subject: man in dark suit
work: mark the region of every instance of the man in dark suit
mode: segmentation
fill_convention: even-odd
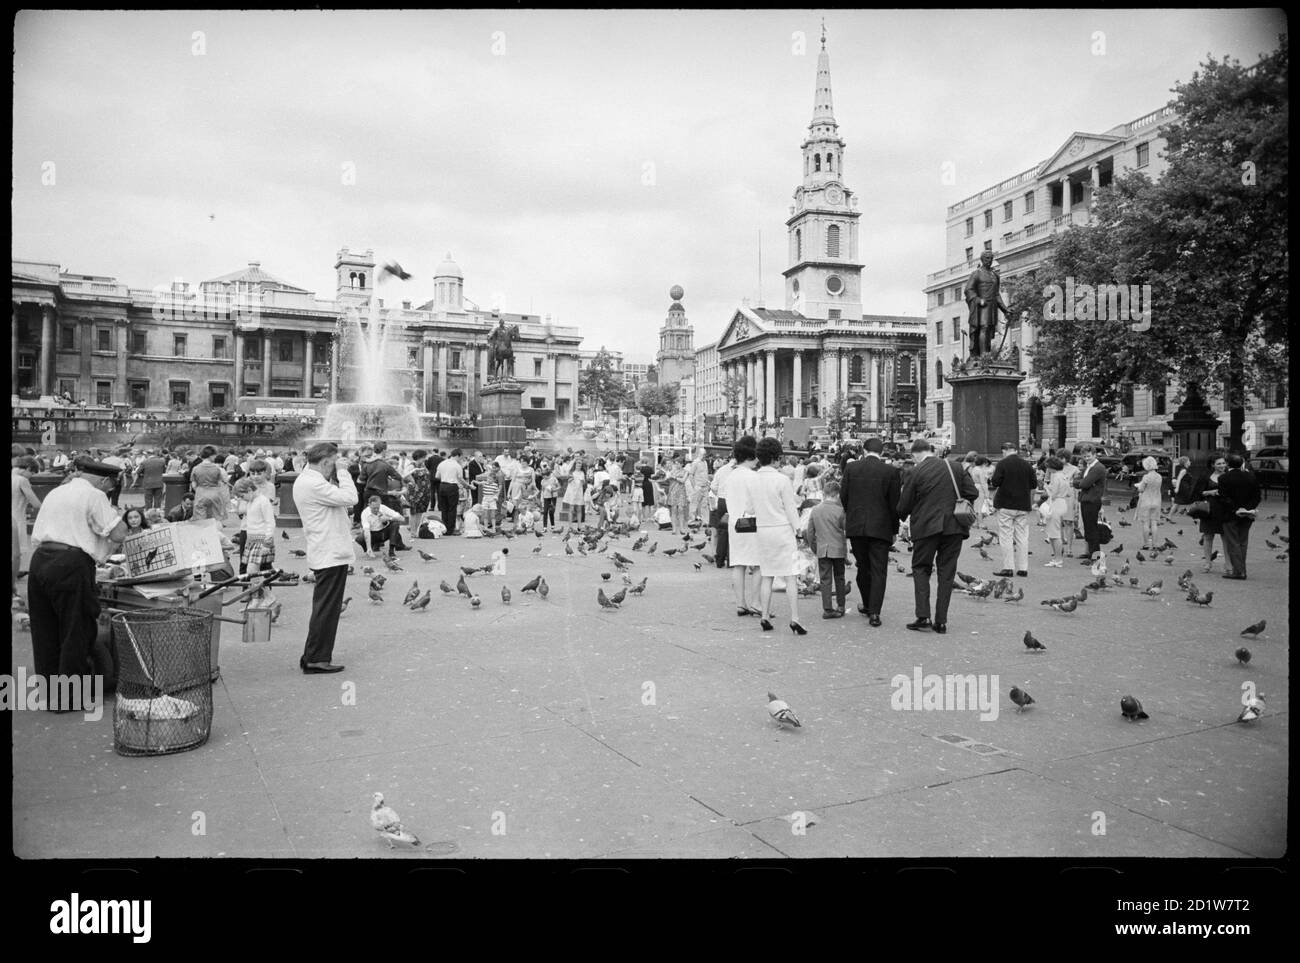
[[[1222,523],[1222,538],[1229,571],[1223,577],[1228,579],[1246,580],[1246,558],[1250,528],[1255,518],[1255,511],[1261,500],[1261,491],[1256,477],[1244,469],[1244,459],[1239,453],[1227,454],[1228,469],[1218,480],[1219,497],[1225,503],[1227,516]]]
[[[846,530],[856,563],[856,581],[861,601],[857,610],[867,616],[871,627],[879,627],[888,569],[888,553],[898,529],[897,509],[901,485],[899,471],[880,457],[884,445],[878,437],[866,438],[864,457],[848,463],[845,467],[841,495],[846,521]]]
[[[1079,449],[1084,460],[1085,468],[1075,476],[1072,484],[1080,490],[1078,498],[1084,529],[1084,534],[1087,545],[1087,557],[1081,562],[1085,565],[1090,565],[1092,557],[1100,550],[1100,535],[1098,525],[1098,519],[1106,485],[1106,469],[1100,462],[1093,445],[1084,445]]]
[[[960,464],[935,457],[930,442],[921,439],[914,442],[912,448],[915,465],[903,483],[897,510],[900,517],[908,517],[913,545],[912,563],[916,620],[905,627],[912,630],[932,629],[941,634],[947,631],[947,612],[962,541],[969,537],[969,529],[956,520],[954,510],[959,491],[961,498],[973,501],[978,495],[978,488]],[[937,558],[938,569],[937,591],[933,624],[930,617],[930,577]]]

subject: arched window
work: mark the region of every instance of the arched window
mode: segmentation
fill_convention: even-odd
[[[915,365],[914,358],[910,355],[903,355],[900,357],[899,374],[899,383],[904,384],[915,384]]]
[[[865,381],[864,372],[864,360],[861,355],[853,355],[850,364],[850,383],[862,383]]]
[[[837,225],[832,225],[828,228],[827,235],[827,257],[840,257],[840,227]]]
[[[827,171],[834,171],[834,156],[831,152],[826,155],[827,165]]]
[[[365,288],[365,283],[366,279],[364,273],[360,273],[358,276],[358,286],[361,290]]]
[[[802,259],[802,244],[801,229],[796,229],[795,235],[796,249],[796,259],[797,261]]]
[[[350,288],[356,288],[357,284],[357,273],[354,271],[349,274]]]
[[[821,172],[821,154],[813,154],[814,166],[814,171]]]
[[[935,386],[936,390],[942,388],[944,383],[944,376],[943,365],[941,359],[937,359],[935,363]]]

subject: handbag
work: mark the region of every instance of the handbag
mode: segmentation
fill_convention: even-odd
[[[1037,509],[1041,520],[1046,521],[1053,515],[1052,502],[1050,498],[1041,502]]]
[[[1191,503],[1186,514],[1195,519],[1206,519],[1210,517],[1210,507],[1208,501],[1202,500]]]
[[[955,522],[965,529],[969,529],[974,523],[976,519],[976,514],[970,501],[962,497],[959,489],[955,480],[955,474],[951,462],[945,461],[957,497],[953,511]]]
[[[736,519],[735,530],[736,533],[755,533],[757,528],[756,520],[756,516],[743,516]]]

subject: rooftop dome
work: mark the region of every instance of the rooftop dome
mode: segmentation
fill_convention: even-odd
[[[439,264],[435,271],[434,278],[455,278],[463,280],[464,276],[462,270],[452,259],[449,252],[443,262]]]

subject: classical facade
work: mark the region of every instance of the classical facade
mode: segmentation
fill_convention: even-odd
[[[1056,235],[1072,226],[1088,223],[1094,194],[1130,169],[1143,171],[1154,180],[1162,176],[1167,166],[1161,127],[1177,118],[1173,108],[1166,106],[1100,133],[1073,131],[1050,158],[949,207],[946,220],[946,267],[927,276],[927,352],[934,370],[926,402],[929,424],[952,427],[951,389],[945,379],[956,361],[967,357],[967,309],[962,290],[983,251],[992,251],[995,265],[1006,279],[1040,266],[1050,254]],[[1041,318],[1042,303],[1012,307],[1013,321],[1006,334],[1007,345],[1018,355],[1025,378],[1020,387],[1020,436],[1059,447],[1094,438],[1114,438],[1123,432],[1138,446],[1174,444],[1167,420],[1177,406],[1166,403],[1179,387],[1173,383],[1153,391],[1142,386],[1123,386],[1121,403],[1110,420],[1085,398],[1054,397],[1043,389],[1033,369],[1034,317]],[[1253,401],[1246,418],[1258,445],[1285,443],[1288,423],[1284,385]],[[1228,416],[1218,397],[1208,401],[1222,420],[1222,442],[1227,442]]]
[[[829,61],[824,34],[818,60],[814,111],[802,149],[803,180],[795,192],[787,223],[789,267],[785,270],[785,309],[743,306],[735,310],[716,346],[719,369],[719,395],[732,417],[745,429],[775,427],[783,417],[826,417],[837,400],[843,404],[847,425],[859,430],[887,431],[891,420],[898,429],[913,430],[922,427],[921,380],[925,346],[924,318],[864,313],[857,195],[845,185],[845,146],[833,114]]]
[[[390,398],[412,403],[424,412],[456,417],[477,414],[480,389],[487,379],[487,334],[501,319],[520,328],[515,350],[515,378],[524,385],[523,408],[552,412],[558,421],[574,417],[581,335],[576,328],[556,326],[537,315],[487,311],[465,304],[463,272],[449,257],[434,271],[435,298],[414,308],[409,300],[387,305],[381,293],[401,294],[398,281],[377,289],[374,252],[354,253],[343,247],[336,259],[337,288],[334,300],[318,299],[312,291],[282,281],[253,261],[244,269],[201,283],[196,291],[180,281],[167,288],[135,289],[110,277],[75,275],[49,263],[12,261],[12,373],[16,404],[66,392],[79,401],[163,412],[179,408],[202,414],[282,399],[317,403],[357,400],[362,371],[354,344],[368,322],[372,297],[389,332],[380,364]]]

